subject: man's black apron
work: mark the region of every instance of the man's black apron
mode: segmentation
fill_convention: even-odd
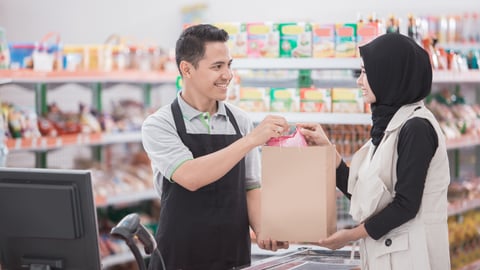
[[[172,270],[182,269],[223,270],[249,265],[251,244],[250,239],[245,186],[245,163],[243,159],[219,180],[194,192],[189,191],[179,185],[163,179],[159,224],[156,235],[156,239],[167,269]],[[177,131],[182,141],[190,150],[195,158],[209,154],[224,148],[242,137],[235,119],[230,110],[226,108],[229,119],[237,133],[233,135],[187,134],[182,113],[176,98],[171,107]],[[150,270],[162,270],[159,257],[153,254],[149,266]]]

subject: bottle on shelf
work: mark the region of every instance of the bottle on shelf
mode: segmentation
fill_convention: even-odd
[[[0,69],[7,69],[9,68],[10,60],[10,55],[9,51],[6,36],[6,30],[0,27]]]

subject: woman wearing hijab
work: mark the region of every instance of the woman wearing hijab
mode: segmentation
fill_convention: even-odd
[[[319,245],[333,249],[338,249],[353,241],[360,240],[360,252],[363,270],[404,270],[408,269],[423,270],[437,270],[450,269],[447,216],[447,190],[450,180],[450,175],[445,140],[438,123],[432,114],[425,106],[422,100],[430,93],[432,80],[432,71],[429,55],[411,39],[401,34],[391,33],[380,36],[360,48],[362,62],[361,73],[356,82],[363,91],[364,101],[371,104],[372,120],[371,139],[355,153],[349,168],[337,152],[337,187],[351,200],[350,214],[359,225],[352,229],[339,230],[328,238],[319,241]],[[320,125],[316,124],[300,124],[301,130],[310,145],[320,145],[331,144]]]

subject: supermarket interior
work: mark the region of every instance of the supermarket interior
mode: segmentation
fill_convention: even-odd
[[[142,126],[148,116],[175,100],[184,85],[175,58],[176,41],[184,29],[199,24],[207,23],[226,30],[229,38],[226,44],[232,59],[225,103],[245,111],[255,127],[270,114],[284,116],[294,133],[296,123],[319,123],[348,166],[352,160],[352,156],[369,142],[372,132],[372,109],[357,81],[362,69],[359,47],[387,33],[397,33],[407,36],[427,52],[433,71],[430,94],[423,100],[426,108],[432,112],[444,137],[449,167],[447,222],[450,264],[443,269],[462,270],[480,270],[480,1],[465,0],[385,1],[251,1],[180,0],[169,2],[144,0],[130,1],[0,0],[0,269],[104,269],[108,270],[145,269],[160,244],[153,237],[157,230],[162,206],[149,153],[144,150]],[[251,263],[244,269],[368,269],[360,258],[360,240],[335,250],[301,239],[290,241],[290,247],[273,252],[259,248],[254,230],[250,227],[251,247]],[[307,219],[318,210],[322,218],[313,220],[337,231],[359,227],[350,212],[350,199],[332,184],[332,196],[320,192],[305,196],[306,188],[286,189],[288,199],[303,201],[279,207],[286,210],[297,207],[292,213],[282,212],[283,219],[299,215]],[[270,149],[258,147],[263,176],[268,167],[264,161]],[[273,166],[277,175],[290,174],[296,164],[289,164],[286,169]],[[323,176],[335,181],[335,166]],[[261,192],[277,192],[266,183]],[[405,252],[398,246],[392,245],[397,253]],[[298,168],[310,163],[303,159]],[[314,182],[323,190],[330,187]],[[204,243],[208,250],[214,243]]]

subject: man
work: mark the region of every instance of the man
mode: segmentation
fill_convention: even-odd
[[[223,102],[227,96],[227,88],[233,76],[231,68],[232,59],[227,44],[228,34],[223,30],[207,24],[192,26],[184,30],[176,44],[176,62],[183,81],[183,88],[171,105],[163,107],[146,119],[142,128],[142,138],[144,147],[151,161],[155,177],[155,185],[161,196],[161,209],[156,239],[165,262],[167,269],[230,269],[250,265],[250,244],[249,225],[255,233],[260,248],[271,250],[288,247],[288,243],[273,241],[263,235],[259,224],[260,214],[260,167],[258,146],[262,145],[271,138],[279,136],[289,128],[286,120],[279,116],[268,116],[255,128],[245,112],[236,107]],[[149,269],[161,269],[159,257],[153,255]]]

